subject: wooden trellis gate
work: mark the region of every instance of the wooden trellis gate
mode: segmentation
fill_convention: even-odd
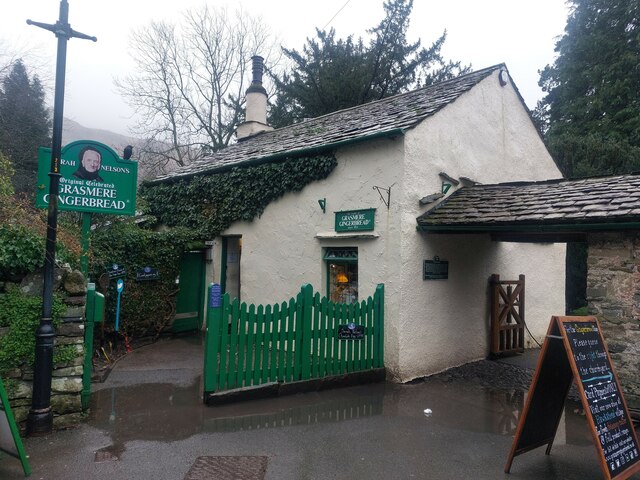
[[[519,275],[519,280],[500,280],[500,275],[494,274],[490,277],[491,295],[491,355],[499,355],[520,353],[524,352],[525,322],[525,275]]]

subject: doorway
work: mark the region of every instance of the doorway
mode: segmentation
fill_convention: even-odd
[[[176,302],[176,311],[172,327],[172,332],[181,332],[201,329],[203,320],[205,281],[205,271],[204,252],[199,250],[187,252],[182,256],[179,276],[177,280],[179,291]]]
[[[237,236],[222,237],[222,248],[221,257],[222,261],[221,270],[221,294],[228,293],[231,299],[238,298],[240,301],[241,281],[241,271],[240,267],[241,263],[242,237]]]

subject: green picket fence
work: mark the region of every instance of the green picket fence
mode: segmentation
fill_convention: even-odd
[[[272,382],[288,382],[318,378],[383,367],[384,295],[384,285],[380,284],[372,297],[355,304],[337,304],[313,292],[311,285],[304,285],[296,297],[280,304],[255,306],[230,299],[228,293],[208,308],[205,346],[204,391],[208,393]],[[350,324],[357,326],[362,338],[352,339],[339,339],[338,330]]]

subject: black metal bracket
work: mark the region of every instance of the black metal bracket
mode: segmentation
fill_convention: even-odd
[[[373,186],[373,189],[377,191],[386,207],[389,209],[390,203],[390,199],[391,189],[395,184],[395,183],[386,188],[377,186]],[[382,192],[386,193],[386,200],[385,197]]]

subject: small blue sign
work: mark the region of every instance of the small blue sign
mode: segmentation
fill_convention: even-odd
[[[220,284],[212,283],[209,288],[209,308],[221,308],[221,288]]]
[[[118,279],[116,284],[117,296],[116,310],[115,327],[115,331],[119,331],[120,303],[121,305],[121,295],[124,288],[124,280],[120,279]]]

